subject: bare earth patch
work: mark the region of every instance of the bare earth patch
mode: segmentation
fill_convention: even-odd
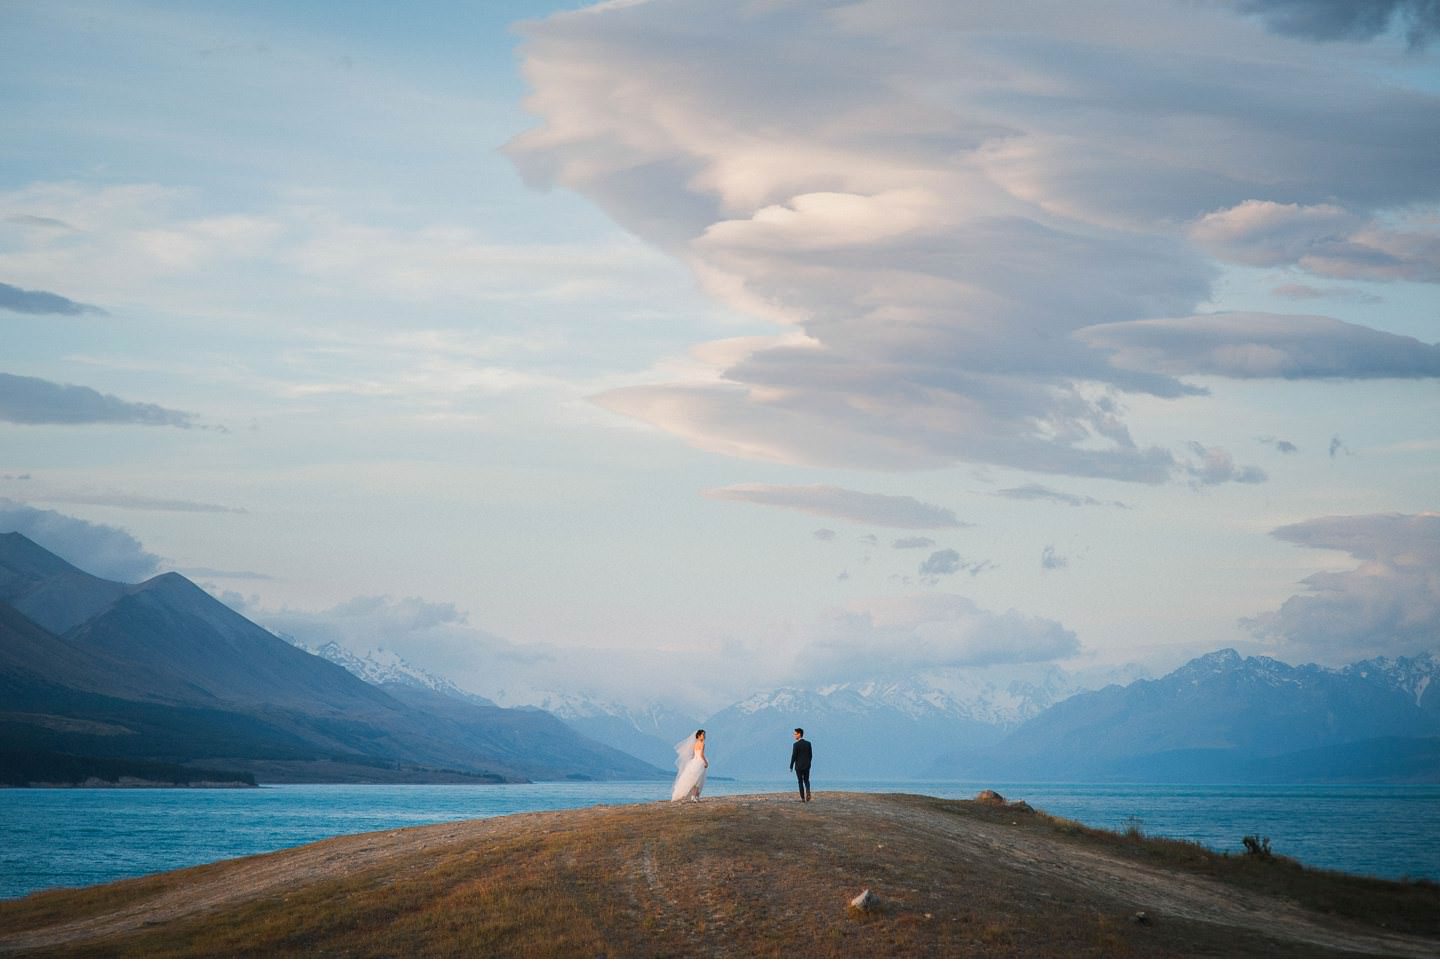
[[[776,794],[518,815],[337,838],[290,850],[87,889],[50,892],[0,904],[0,956],[696,956],[1440,956],[1440,889],[1303,870],[1286,861],[1222,857],[1193,846],[1125,839],[1009,807],[902,795],[819,793],[811,804]],[[847,902],[866,887],[880,898],[878,911],[852,912]]]

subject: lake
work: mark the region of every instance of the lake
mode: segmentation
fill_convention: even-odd
[[[12,898],[45,888],[88,885],[290,847],[337,835],[515,813],[668,799],[669,783],[553,782],[528,785],[472,786],[299,785],[240,789],[0,789],[0,898]],[[1192,840],[1221,851],[1240,852],[1244,835],[1269,837],[1273,850],[1310,866],[1378,876],[1440,879],[1440,786],[1236,786],[1013,784],[1000,789],[1008,799],[1024,799],[1040,810],[1115,831],[1134,825],[1150,835]],[[972,798],[985,785],[967,782],[903,782],[839,781],[826,786],[834,790],[914,793],[946,798]],[[707,796],[790,790],[783,781],[752,782],[711,780]]]

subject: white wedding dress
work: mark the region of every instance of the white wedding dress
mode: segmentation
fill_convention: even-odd
[[[698,796],[704,785],[707,767],[703,758],[696,754],[696,738],[690,736],[676,744],[677,762],[677,774],[672,790],[672,802],[684,800],[693,794]]]

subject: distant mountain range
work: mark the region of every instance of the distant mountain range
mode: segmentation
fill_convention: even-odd
[[[1244,657],[1231,648],[1202,656],[1164,677],[1075,695],[1036,715],[985,752],[950,751],[930,765],[930,772],[941,777],[1037,780],[1220,782],[1310,781],[1391,782],[1440,782],[1440,663],[1433,655],[1364,661],[1334,671],[1314,665],[1292,666],[1267,657]]]
[[[534,699],[529,706],[552,714],[586,736],[669,771],[674,771],[676,757],[675,744],[702,725],[695,718],[656,703],[632,706],[571,693],[551,692]]]
[[[370,684],[341,666],[295,647],[237,614],[174,572],[132,586],[90,576],[17,533],[0,535],[0,755],[0,780],[13,783],[22,763],[31,774],[47,753],[55,764],[123,762],[132,776],[135,762],[168,765],[169,777],[230,780],[248,774],[262,781],[405,780],[492,781],[556,778],[646,778],[664,775],[653,766],[584,737],[543,711],[504,709],[424,680]]]
[[[1207,654],[1160,679],[1139,678],[1135,666],[1105,672],[1130,682],[1089,689],[1086,678],[1052,667],[995,682],[974,673],[896,682],[875,681],[813,688],[783,687],[760,692],[690,725],[706,727],[714,772],[755,779],[786,777],[792,729],[803,726],[815,747],[815,778],[864,779],[948,778],[989,782],[1062,780],[1079,781],[1440,783],[1440,661],[1431,655],[1364,661],[1336,671],[1312,665],[1295,667],[1267,657],[1244,657],[1231,648]],[[585,734],[603,726],[605,741],[657,764],[673,754],[673,743],[688,731],[683,717],[659,731],[646,726],[651,719],[613,704],[572,697],[545,702],[547,708]]]
[[[802,726],[815,745],[815,780],[949,778],[979,781],[1440,782],[1440,662],[1432,655],[1367,661],[1336,670],[1217,650],[1157,679],[1140,678],[1138,667],[1102,672],[1124,682],[1090,690],[1096,681],[1052,667],[1010,678],[969,673],[761,691],[701,720],[656,704],[632,706],[577,694],[530,692],[528,707],[503,708],[382,648],[357,655],[336,642],[307,646],[262,629],[173,572],[133,585],[100,579],[75,568],[17,533],[0,535],[0,784],[133,779],[137,765],[150,765],[155,783],[234,784],[243,781],[489,781],[568,778],[615,779],[662,778],[672,771],[675,741],[704,726],[715,775],[757,779],[786,777],[792,728]]]

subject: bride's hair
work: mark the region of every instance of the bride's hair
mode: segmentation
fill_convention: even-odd
[[[700,729],[696,731],[695,736],[697,739],[701,738],[705,736],[705,729]]]

